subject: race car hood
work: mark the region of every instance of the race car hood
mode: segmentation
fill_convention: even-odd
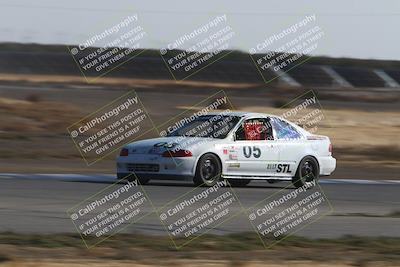
[[[168,150],[188,150],[195,154],[197,152],[207,144],[207,146],[220,142],[222,140],[209,138],[189,137],[178,136],[176,137],[163,137],[144,140],[139,141],[131,143],[125,146],[128,150],[130,154],[161,154]]]

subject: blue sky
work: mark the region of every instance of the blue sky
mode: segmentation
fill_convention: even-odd
[[[141,24],[148,35],[143,45],[149,48],[161,48],[181,35],[194,29],[220,14],[227,14],[229,23],[237,34],[232,44],[234,48],[246,51],[265,38],[284,29],[308,15],[315,14],[317,18],[316,22],[324,31],[325,35],[318,48],[312,54],[339,57],[370,58],[400,60],[399,38],[400,12],[400,0],[364,0],[360,1],[344,0],[326,1],[322,0],[262,1],[205,0],[199,1],[123,1],[87,0],[83,1],[73,0],[64,1],[44,0],[0,0],[0,41],[29,42],[59,44],[76,44],[118,21],[130,14],[137,13]]]

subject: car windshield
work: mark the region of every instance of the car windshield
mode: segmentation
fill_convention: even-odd
[[[176,129],[166,136],[178,136],[197,137],[224,139],[227,135],[238,122],[240,118],[236,116],[222,115],[203,115],[191,121],[186,123],[180,127]]]

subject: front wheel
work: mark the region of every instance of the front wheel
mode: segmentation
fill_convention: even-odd
[[[200,186],[198,185],[212,186],[216,184],[221,178],[222,167],[218,157],[215,155],[211,153],[207,153],[200,158],[197,164],[195,177],[194,177],[193,181],[195,185]]]
[[[292,184],[297,188],[301,187],[305,185],[306,185],[314,180],[317,181],[319,177],[319,165],[316,159],[310,156],[305,156],[301,161],[298,167],[295,175],[292,179]]]

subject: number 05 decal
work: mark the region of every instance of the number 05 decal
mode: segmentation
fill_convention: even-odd
[[[251,147],[252,146],[244,146],[243,149],[243,153],[246,158],[250,158],[252,156],[256,158],[259,158],[261,155],[261,149],[259,147],[255,146]]]

